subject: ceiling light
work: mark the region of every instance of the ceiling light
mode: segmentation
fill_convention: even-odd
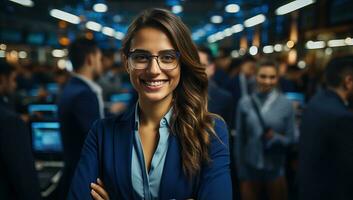
[[[325,42],[323,41],[308,41],[306,44],[306,48],[309,49],[317,49],[324,48],[325,46]]]
[[[0,49],[2,50],[6,50],[7,46],[6,44],[0,44]]]
[[[56,49],[52,50],[52,56],[55,57],[60,58],[65,56],[66,54],[67,53],[63,50],[59,49]]]
[[[225,7],[225,11],[229,13],[237,13],[240,9],[240,7],[236,4],[229,4]]]
[[[18,55],[20,59],[21,58],[22,59],[27,58],[27,52],[23,51],[20,51]]]
[[[237,25],[233,25],[231,28],[233,34],[236,33],[243,31],[244,28],[242,24],[235,24]]]
[[[255,46],[251,46],[249,49],[249,51],[250,55],[254,55],[253,56],[257,54],[258,52],[258,48]]]
[[[183,11],[183,7],[180,5],[175,5],[173,6],[172,7],[172,11],[174,14],[178,14],[182,12]]]
[[[113,28],[107,27],[103,27],[102,32],[104,34],[108,36],[114,37],[115,33],[115,30]]]
[[[216,24],[224,22],[223,21],[223,17],[219,15],[215,15],[213,16],[212,16],[210,20],[211,20],[212,23],[216,23]]]
[[[263,23],[266,19],[266,17],[262,14],[258,14],[260,15],[257,15],[246,20],[244,22],[245,27],[250,27]]]
[[[86,24],[86,28],[92,30],[92,31],[96,31],[96,32],[100,31],[102,27],[99,23],[92,21],[88,21]]]
[[[66,21],[73,24],[79,24],[80,22],[80,18],[77,16],[67,12],[56,9],[53,9],[50,11],[50,15],[55,18]]]
[[[266,54],[273,53],[274,49],[275,48],[271,45],[268,45],[263,47],[263,52]]]
[[[281,44],[277,44],[275,45],[274,46],[274,51],[279,52],[283,50],[283,45]]]
[[[315,3],[315,0],[296,0],[289,3],[282,6],[281,6],[275,10],[275,14],[278,15],[283,15],[294,11],[311,4]]]
[[[9,0],[9,1],[19,4],[23,6],[29,7],[33,7],[34,5],[33,1],[31,0]]]
[[[108,9],[107,5],[103,3],[96,3],[95,5],[94,3],[93,10],[96,12],[106,12]]]
[[[119,40],[122,40],[124,37],[124,33],[117,31],[115,33],[115,38]]]

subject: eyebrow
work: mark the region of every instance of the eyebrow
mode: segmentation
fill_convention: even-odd
[[[129,52],[137,52],[150,53],[151,55],[151,52],[147,50],[143,49],[133,49]],[[162,50],[158,51],[158,54],[168,52],[174,52],[177,50],[173,49],[164,49],[166,50]]]

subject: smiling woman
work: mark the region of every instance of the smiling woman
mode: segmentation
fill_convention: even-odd
[[[117,117],[97,121],[89,133],[82,151],[82,155],[75,174],[69,194],[69,199],[102,199],[232,199],[232,192],[227,128],[224,121],[207,110],[207,87],[208,81],[204,67],[200,64],[197,50],[191,39],[189,30],[179,18],[168,11],[160,9],[153,9],[145,11],[133,21],[123,42],[122,57],[132,83],[139,96],[137,104],[128,111]]]

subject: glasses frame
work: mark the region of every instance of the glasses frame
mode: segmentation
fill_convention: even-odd
[[[149,61],[145,68],[137,68],[133,67],[131,63],[130,62],[130,58],[133,53],[135,53],[135,51],[131,51],[127,53],[128,60],[128,64],[130,65],[127,65],[133,69],[138,69],[143,70],[147,69],[150,64],[151,66],[152,60],[152,59],[156,59],[157,63],[158,66],[160,70],[169,71],[173,70],[178,67],[178,64],[176,64],[173,68],[169,69],[165,69],[160,66],[159,60],[159,56],[162,56],[160,55],[154,55],[149,53],[148,57]],[[177,60],[177,62],[179,62],[180,56],[180,52],[175,50],[172,50],[175,52]]]

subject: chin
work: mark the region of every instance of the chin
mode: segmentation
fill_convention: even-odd
[[[171,95],[173,94],[168,94],[152,93],[145,93],[141,95],[139,95],[139,98],[141,98],[141,100],[148,102],[153,102],[155,103],[166,99]]]

